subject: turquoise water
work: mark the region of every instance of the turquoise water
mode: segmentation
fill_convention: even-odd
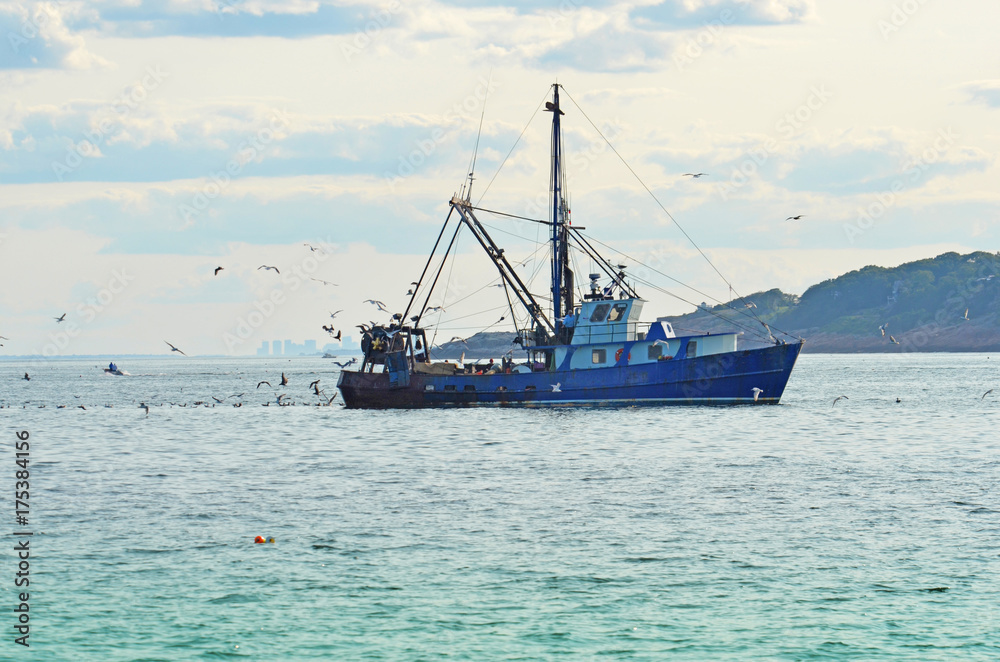
[[[392,412],[363,412],[318,406],[307,384],[317,378],[330,395],[337,376],[328,360],[160,360],[121,365],[132,377],[105,377],[91,360],[39,364],[0,363],[3,485],[9,522],[13,523],[14,431],[31,432],[31,649],[13,644],[15,555],[5,543],[0,580],[0,658],[48,660],[180,660],[195,659],[480,660],[1000,660],[1000,442],[1000,355],[801,356],[780,406]],[[243,392],[243,408],[193,406]],[[259,406],[283,392],[297,407]],[[255,535],[277,538],[275,544],[253,545]],[[291,383],[276,386],[283,370]]]

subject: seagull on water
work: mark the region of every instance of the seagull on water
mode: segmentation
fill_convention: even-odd
[[[833,404],[834,407],[839,400],[844,399],[846,400],[849,399],[845,394],[834,399]]]
[[[260,269],[269,270],[273,270],[280,275],[280,271],[277,267],[265,265],[261,265],[257,270],[262,270]]]
[[[182,351],[174,346],[170,343],[166,341],[163,341],[170,347],[172,352],[177,352],[185,356],[187,355]]]
[[[757,402],[759,397],[762,392],[763,394],[763,389],[757,388],[759,387],[754,387],[752,390],[753,394],[754,402]]]
[[[59,317],[52,318],[59,323],[65,321],[66,315],[66,313],[64,313]]]

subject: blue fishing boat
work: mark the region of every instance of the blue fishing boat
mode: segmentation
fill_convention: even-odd
[[[363,360],[358,370],[343,370],[337,382],[347,408],[409,408],[485,406],[555,406],[659,404],[778,404],[802,347],[802,339],[779,340],[745,301],[746,310],[736,310],[761,324],[763,342],[753,347],[738,347],[741,331],[679,335],[666,319],[643,322],[643,300],[627,277],[625,265],[615,265],[600,255],[579,226],[573,226],[565,196],[559,84],[544,109],[552,113],[550,219],[524,219],[547,225],[551,262],[551,306],[542,306],[541,297],[532,293],[477,216],[477,212],[498,213],[475,206],[471,200],[471,183],[451,199],[449,213],[404,312],[393,315],[390,323],[363,327]],[[426,329],[421,326],[434,289],[460,229],[469,231],[496,266],[510,303],[526,311],[527,324],[513,335],[513,351],[484,367],[432,360]],[[598,267],[590,276],[589,291],[576,300],[575,277],[570,261],[570,247],[589,256]],[[455,226],[437,269],[430,268],[451,224]]]

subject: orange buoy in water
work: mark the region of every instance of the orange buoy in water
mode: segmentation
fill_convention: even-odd
[[[255,543],[265,543],[265,540],[263,536],[258,535],[254,540]]]
[[[273,537],[269,537],[267,541],[269,543],[275,543],[275,539]]]

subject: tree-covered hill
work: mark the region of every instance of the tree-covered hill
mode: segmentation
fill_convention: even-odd
[[[735,326],[756,328],[758,324],[748,313],[754,313],[774,330],[806,338],[806,351],[899,351],[903,349],[930,351],[1000,351],[1000,254],[977,252],[966,255],[951,253],[890,268],[871,266],[816,284],[797,297],[774,290],[754,294],[743,298],[757,307],[751,309],[738,300],[671,319],[678,331],[720,331]],[[879,326],[886,328],[884,337]]]

